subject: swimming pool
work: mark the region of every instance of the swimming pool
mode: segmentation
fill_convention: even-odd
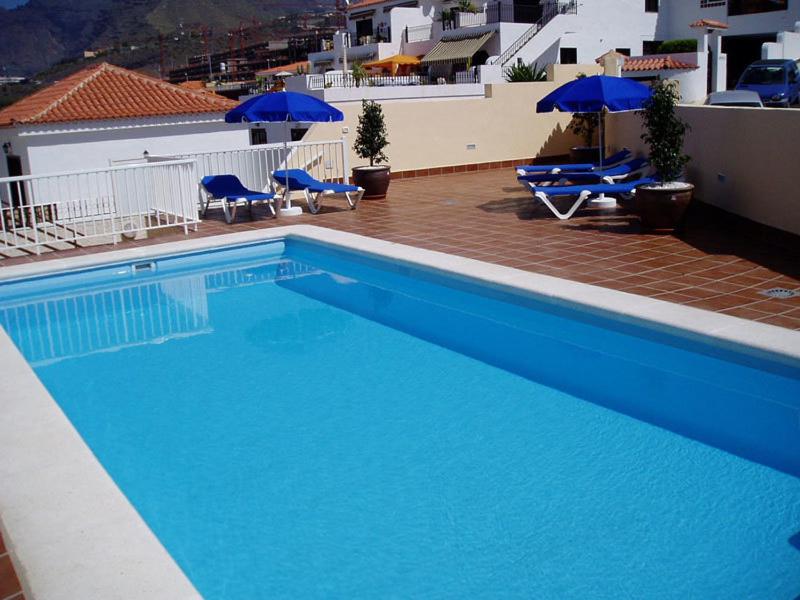
[[[0,285],[0,322],[89,447],[201,594],[208,598],[300,597],[795,598],[800,588],[800,369],[795,361],[715,344],[610,315],[303,240],[288,240],[103,267]]]

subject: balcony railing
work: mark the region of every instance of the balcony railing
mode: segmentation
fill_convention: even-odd
[[[410,27],[406,27],[404,34],[406,44],[407,43],[411,43],[431,40],[433,35],[433,24],[428,24],[426,25],[416,26]]]
[[[456,83],[479,83],[479,77],[475,68],[469,71],[456,73],[448,76],[434,76],[417,74],[404,76],[378,75],[370,75],[357,81],[352,74],[333,73],[322,75],[310,75],[307,79],[307,89],[312,90],[317,90],[335,88],[355,88],[405,86],[440,85]]]
[[[559,0],[557,2],[553,2],[543,5],[543,10],[540,15],[539,19],[535,22],[497,58],[489,63],[502,66],[509,62],[531,39],[555,17],[562,14],[577,14],[577,0],[571,0],[567,1]],[[497,3],[496,6],[503,6],[503,3]]]
[[[469,13],[471,12],[457,12],[455,15],[455,23],[457,28],[475,26],[479,26],[487,24],[487,14],[484,12]]]
[[[551,0],[538,5],[518,5],[501,0],[488,3],[486,10],[486,19],[487,23],[511,22],[516,23],[526,23],[543,25],[543,21],[559,14],[574,14],[577,10],[577,3],[572,0],[568,1],[562,0]]]

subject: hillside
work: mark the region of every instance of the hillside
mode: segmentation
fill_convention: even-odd
[[[26,4],[10,10],[0,7],[0,62],[6,74],[31,76],[64,61],[75,59],[87,49],[102,48],[129,48],[133,45],[154,48],[161,33],[175,46],[183,45],[183,38],[197,38],[201,26],[211,27],[217,47],[225,43],[225,32],[243,23],[250,24],[254,18],[263,22],[279,16],[307,12],[318,12],[333,5],[332,1],[322,0],[31,0]]]

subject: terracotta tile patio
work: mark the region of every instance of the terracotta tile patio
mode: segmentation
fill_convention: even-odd
[[[293,223],[314,224],[606,287],[800,330],[800,296],[788,299],[769,298],[759,293],[770,288],[800,289],[800,241],[790,236],[778,236],[758,228],[744,228],[699,205],[690,213],[683,231],[676,235],[641,232],[637,219],[624,206],[614,211],[584,208],[570,221],[559,221],[518,184],[511,168],[396,180],[386,200],[364,200],[356,211],[346,210],[344,201],[330,200],[321,214],[272,220],[257,206],[253,222],[243,210],[235,224],[225,224],[220,210],[211,212],[194,237]],[[111,249],[107,246],[2,260],[1,265]],[[183,233],[167,232],[150,239],[122,244],[142,245],[183,238]],[[776,244],[783,237],[790,244]]]

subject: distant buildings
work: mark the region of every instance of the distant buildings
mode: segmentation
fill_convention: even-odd
[[[307,54],[319,47],[320,42],[324,37],[333,35],[333,28],[320,28],[312,31],[296,34],[282,41],[271,41],[239,47],[234,46],[223,52],[190,56],[186,65],[169,71],[169,81],[175,84],[191,80],[218,82],[217,91],[231,98],[236,98],[247,93],[256,83],[256,73],[281,65],[306,60]]]
[[[702,28],[692,28],[692,24],[705,21],[722,25],[716,29],[721,45],[711,51],[727,55],[726,74],[719,75],[731,85],[749,63],[760,58],[763,42],[775,42],[779,32],[794,30],[795,21],[800,21],[800,0],[493,0],[455,3],[451,0],[357,0],[349,4],[346,27],[337,35],[322,40],[317,50],[309,55],[312,74],[346,69],[354,62],[368,62],[398,54],[420,56],[427,72],[436,77],[453,78],[455,74],[485,64],[507,68],[516,63],[564,63],[592,64],[597,57],[611,51],[630,56],[654,54],[663,41],[687,38],[709,42]],[[707,66],[709,72],[716,57]],[[708,48],[698,48],[705,54]]]

